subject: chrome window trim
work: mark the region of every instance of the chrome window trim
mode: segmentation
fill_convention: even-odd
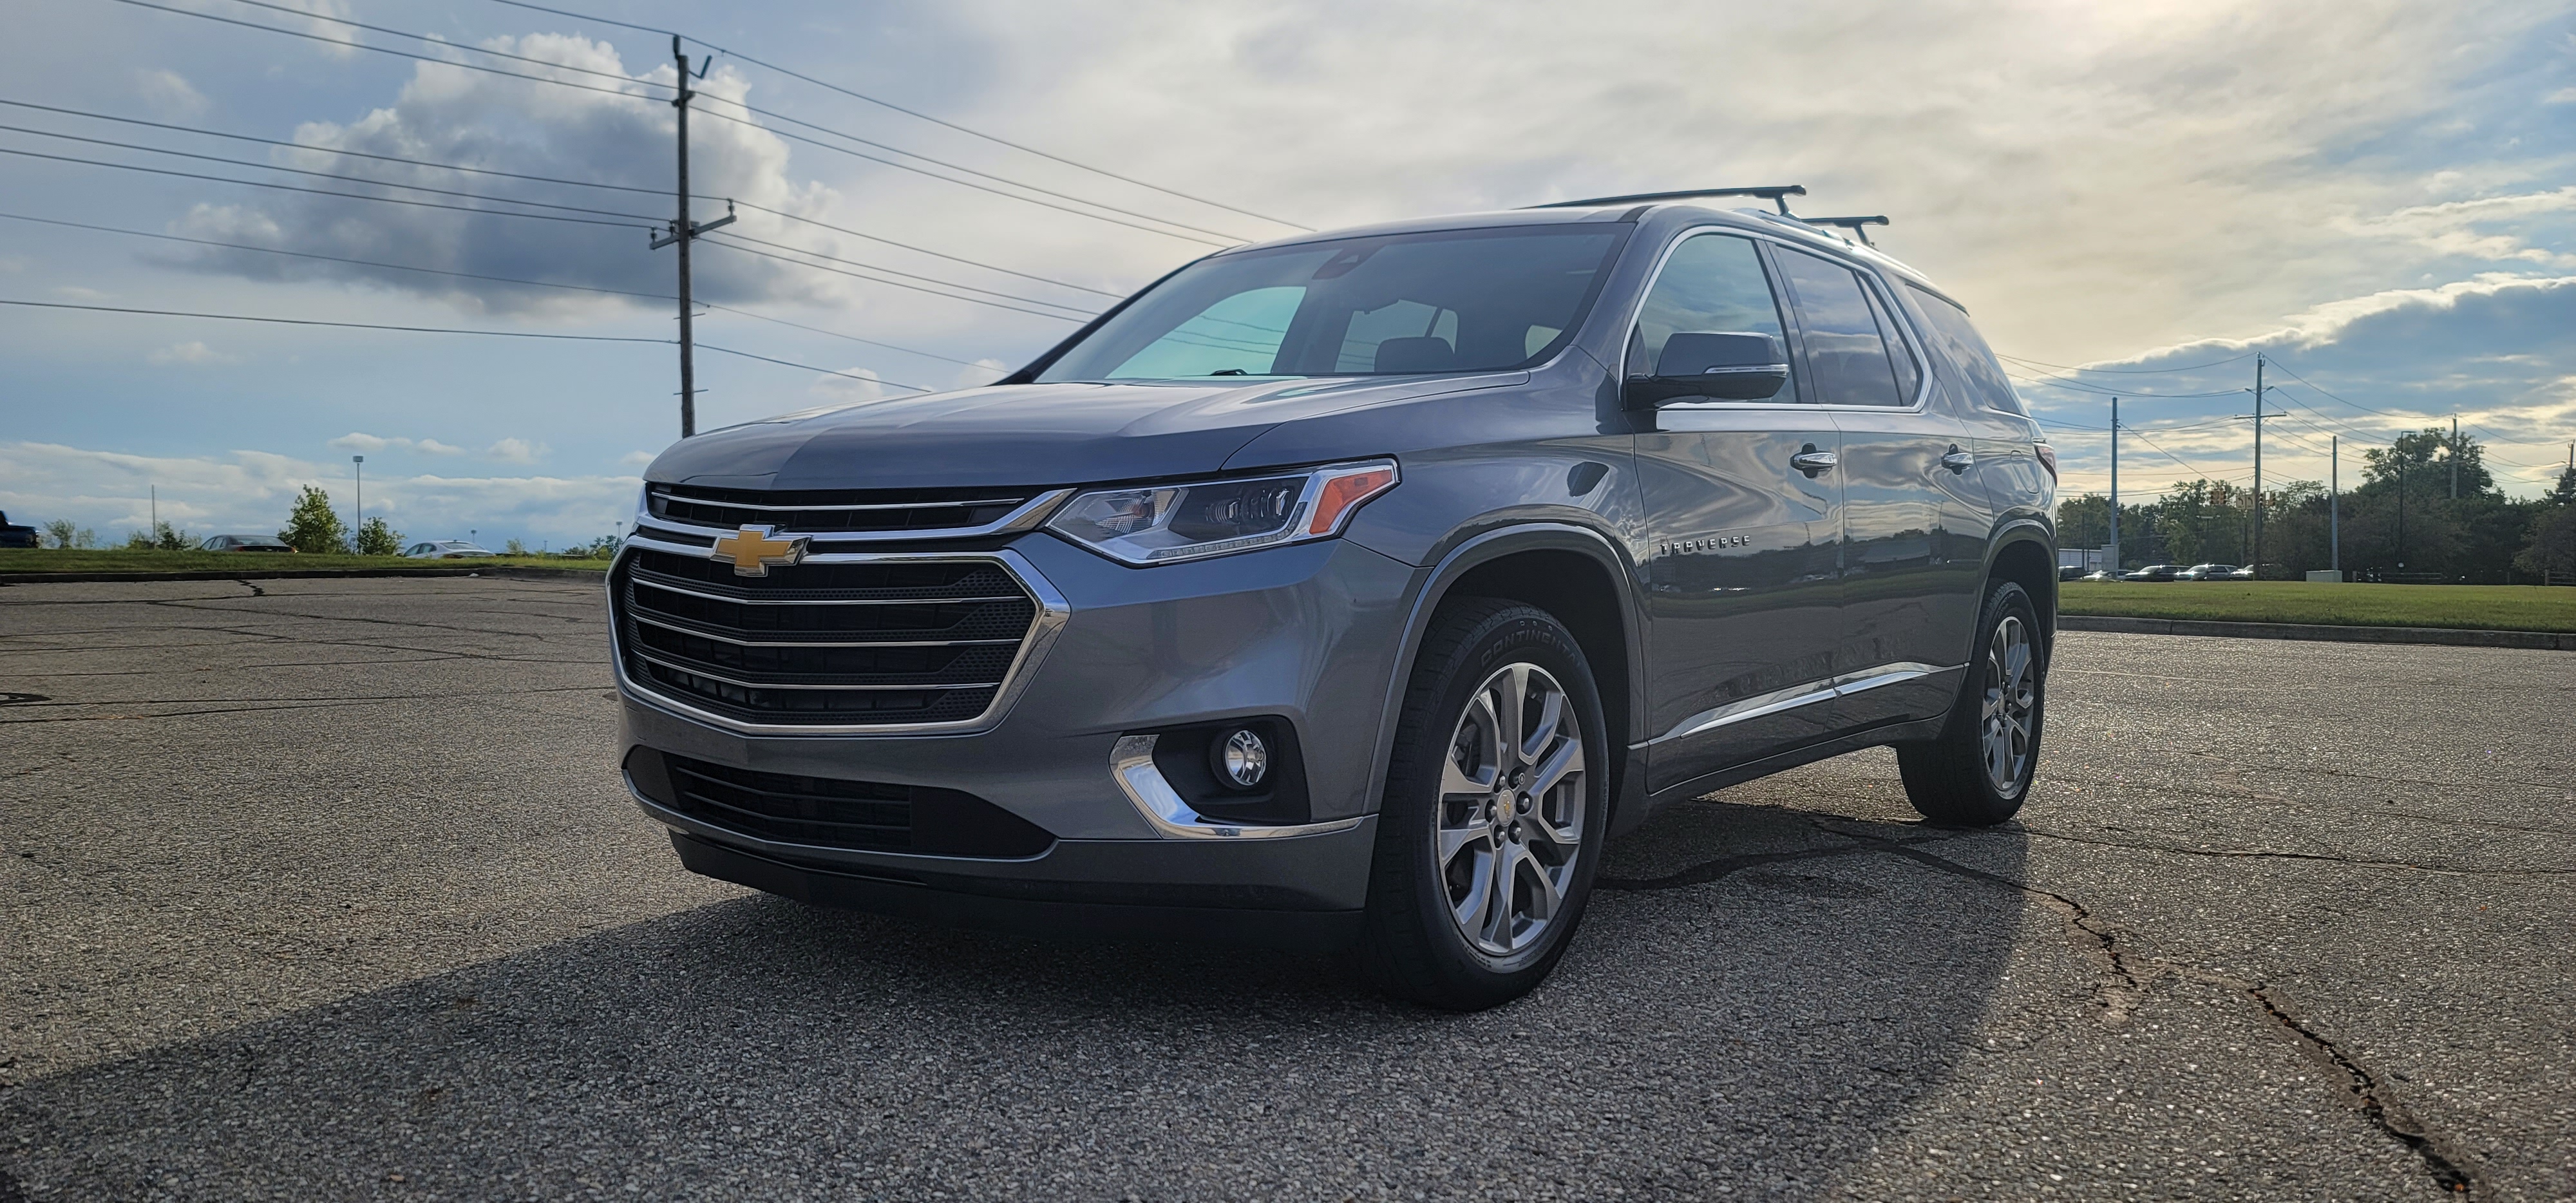
[[[1939,666],[1921,662],[1893,662],[1741,699],[1687,717],[1665,733],[1638,746],[1650,747],[1767,715],[1931,675],[1964,669],[1966,665]]]
[[[1131,803],[1161,837],[1172,839],[1267,839],[1326,834],[1354,829],[1362,823],[1361,817],[1295,825],[1240,825],[1211,820],[1195,812],[1154,766],[1153,753],[1158,735],[1125,735],[1114,744],[1109,758],[1112,777]]]
[[[1828,260],[1856,271],[1881,294],[1878,299],[1897,324],[1918,365],[1918,387],[1910,405],[1884,406],[1765,401],[1708,401],[1681,403],[1658,407],[1682,412],[1750,411],[1919,414],[1928,411],[1932,392],[1932,372],[1918,335],[1911,327],[1911,317],[1888,295],[1891,291],[1873,266],[1838,256]],[[1692,237],[1715,232],[1812,254],[1829,248],[1802,244],[1770,232],[1717,224],[1703,224],[1685,228],[1664,246],[1643,290],[1637,293],[1617,334],[1620,348],[1616,382],[1624,387],[1633,332],[1646,301],[1680,245]],[[1763,266],[1786,319],[1795,306],[1777,279],[1769,279],[1770,265]],[[1804,365],[1793,361],[1792,371],[1803,374]]]
[[[803,531],[788,527],[776,528],[806,537],[813,543],[848,543],[913,542],[967,538],[1016,533],[1036,527],[1054,507],[1075,491],[1069,487],[1043,491],[1002,517],[977,526],[853,532]],[[648,527],[673,532],[714,538],[735,534],[737,527],[711,527],[655,516],[648,511],[637,514],[636,533],[629,542],[644,542],[655,549],[710,558],[708,547],[648,541],[642,532]],[[926,503],[922,505],[883,507],[857,506],[740,506],[767,511],[849,510],[879,508],[925,508],[965,503]],[[830,558],[837,553],[809,554],[806,562],[847,563],[864,561]],[[705,502],[711,505],[731,505],[735,503]]]
[[[1040,663],[1059,637],[1072,611],[1060,592],[1026,558],[1009,548],[986,552],[964,553],[846,553],[821,561],[839,563],[894,562],[978,562],[999,564],[1018,581],[1038,607],[1028,632],[985,711],[969,719],[938,722],[872,725],[753,723],[714,713],[653,691],[632,679],[625,669],[626,648],[620,635],[614,567],[603,584],[610,602],[611,669],[623,697],[681,718],[743,734],[851,738],[894,737],[931,734],[978,733],[997,725],[1026,690]],[[657,545],[631,538],[626,546],[702,554],[704,549]]]

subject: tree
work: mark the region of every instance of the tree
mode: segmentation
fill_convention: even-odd
[[[2060,501],[2056,517],[2058,546],[2069,548],[2094,548],[2108,545],[2110,505],[2104,496],[2090,493]]]
[[[2576,577],[2576,502],[2541,507],[2531,521],[2529,542],[2514,559],[2516,568],[2534,575]]]
[[[278,532],[278,538],[305,554],[331,554],[345,551],[349,532],[345,524],[332,508],[326,491],[310,485],[304,487],[290,514],[286,527]]]
[[[58,519],[44,523],[43,530],[52,547],[59,549],[67,549],[72,547],[77,536],[74,523],[67,519]]]
[[[160,522],[151,530],[138,530],[131,532],[124,546],[125,550],[152,551],[181,551],[196,548],[198,540],[186,531],[176,529],[166,522]]]
[[[362,556],[390,556],[399,554],[404,536],[399,532],[392,530],[382,516],[367,518],[355,535],[355,552]]]
[[[521,539],[514,537],[506,541],[504,551],[506,555],[522,556],[531,554]]]
[[[2390,448],[2365,450],[2365,487],[2405,475],[2411,504],[2416,489],[2431,487],[2430,492],[2447,498],[2450,493],[2451,461],[2457,459],[2460,496],[2492,494],[2499,491],[2483,461],[2484,449],[2476,440],[2463,436],[2454,447],[2453,437],[2442,427],[2429,427],[2418,433],[2399,435]]]
[[[2544,500],[2551,503],[2563,504],[2576,503],[2576,465],[2562,470],[2555,486],[2550,493],[2545,496]]]

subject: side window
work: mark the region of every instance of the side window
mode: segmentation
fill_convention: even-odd
[[[1783,248],[1777,254],[1795,299],[1807,363],[1819,402],[1837,405],[1897,406],[1911,398],[1898,392],[1898,382],[1879,323],[1860,280],[1851,269],[1816,256]]]
[[[1918,393],[1922,380],[1922,368],[1903,332],[1903,327],[1889,307],[1889,303],[1877,288],[1867,288],[1867,292],[1873,312],[1879,323],[1894,368],[1901,404],[1910,404]]]
[[[1751,240],[1728,235],[1702,234],[1689,237],[1672,252],[1643,304],[1631,338],[1625,371],[1629,376],[1651,375],[1667,341],[1674,333],[1760,333],[1785,342],[1783,324],[1774,292]],[[1794,393],[1786,393],[1777,399],[1794,399]]]
[[[1917,309],[1925,316],[1933,337],[1964,376],[1977,399],[1987,407],[2018,415],[2027,415],[2000,364],[1989,347],[1975,329],[1964,310],[1937,295],[1909,286]]]
[[[1145,346],[1105,375],[1112,379],[1146,379],[1234,374],[1259,376],[1271,374],[1289,323],[1306,295],[1303,286],[1277,286],[1247,290],[1225,297]]]

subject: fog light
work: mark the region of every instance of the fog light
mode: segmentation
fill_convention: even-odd
[[[1259,787],[1266,779],[1271,754],[1265,740],[1250,727],[1232,729],[1211,746],[1214,771],[1220,782],[1234,789],[1248,791]]]

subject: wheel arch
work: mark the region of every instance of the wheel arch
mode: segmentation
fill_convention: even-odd
[[[2044,645],[2052,650],[2057,627],[2058,587],[2054,537],[2050,529],[2033,519],[2011,524],[1996,533],[1986,572],[1987,587],[2007,579],[2021,585],[2038,609]]]
[[[1634,603],[1634,569],[1616,541],[1601,532],[1573,523],[1525,523],[1483,532],[1456,545],[1430,570],[1415,596],[1391,670],[1370,780],[1370,798],[1382,800],[1395,731],[1420,646],[1441,603],[1450,597],[1483,596],[1523,602],[1550,612],[1573,633],[1593,671],[1604,709],[1612,771],[1613,820],[1625,794],[1644,779],[1630,763],[1643,659],[1643,627]]]

